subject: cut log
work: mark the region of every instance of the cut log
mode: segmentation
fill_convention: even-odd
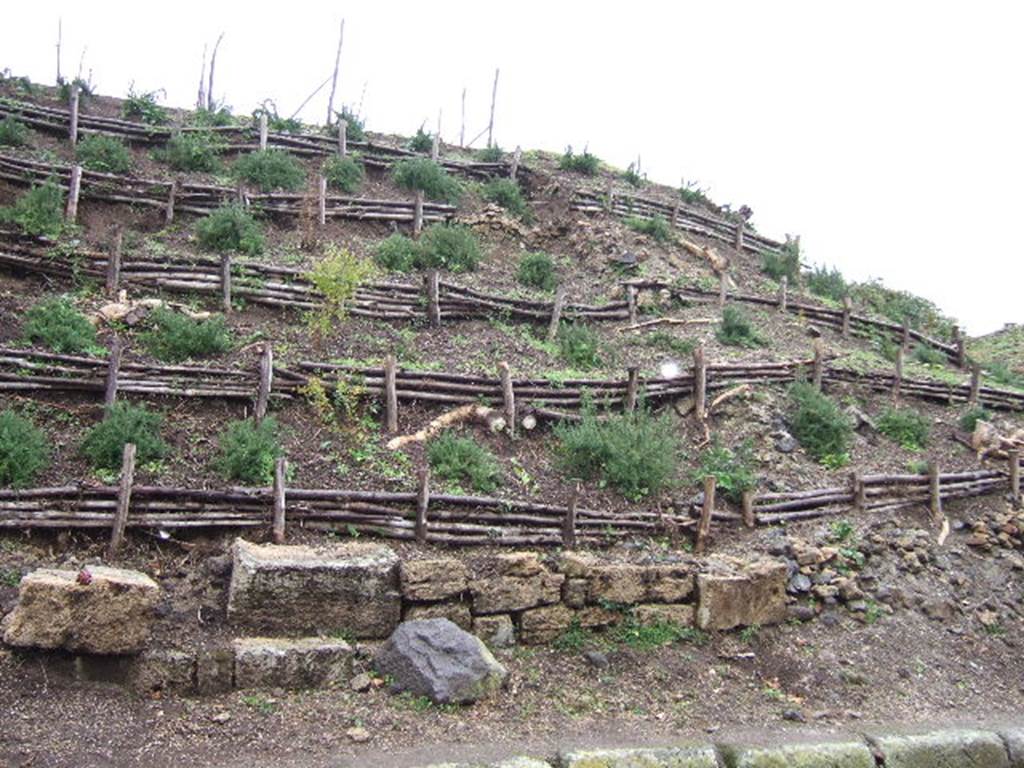
[[[395,437],[385,445],[390,450],[397,450],[411,443],[427,441],[444,430],[456,425],[471,422],[475,422],[487,427],[491,432],[499,432],[506,428],[506,421],[501,411],[484,405],[476,404],[467,404],[447,412],[433,419],[427,426],[413,434]]]

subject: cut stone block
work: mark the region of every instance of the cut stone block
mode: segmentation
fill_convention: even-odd
[[[194,653],[173,649],[148,649],[134,658],[129,677],[129,683],[136,692],[146,694],[156,691],[172,691],[185,692],[195,688],[196,659]]]
[[[415,560],[403,562],[401,566],[401,586],[403,597],[411,601],[439,601],[454,597],[466,591],[468,587],[468,573],[464,562],[451,558]]]
[[[483,616],[474,618],[472,630],[489,648],[502,648],[511,646],[515,644],[515,628],[511,617],[505,613],[500,615]]]
[[[560,602],[562,584],[566,578],[563,574],[551,573],[544,567],[536,553],[526,552],[500,555],[490,558],[479,567],[470,584],[474,615],[480,615],[515,612]]]
[[[696,614],[696,606],[688,604],[640,604],[634,610],[634,616],[639,623],[647,625],[654,624],[676,624],[686,626],[694,626]]]
[[[766,747],[752,747],[736,745],[726,745],[719,747],[726,764],[732,768],[875,768],[875,760],[869,748],[862,742],[828,742],[794,745],[789,745]]]
[[[316,637],[294,639],[245,637],[233,640],[235,686],[239,688],[303,688],[335,686],[348,681],[351,676],[352,648],[342,640]]]
[[[873,738],[875,744],[883,755],[885,768],[1006,768],[1010,765],[1006,747],[998,735],[990,732],[971,730],[949,730],[913,735],[886,735]]]
[[[564,753],[559,763],[564,768],[718,768],[715,750],[711,745],[702,746],[642,749],[591,750]]]
[[[719,557],[708,560],[708,572],[699,574],[697,578],[699,598],[697,616],[698,626],[703,629],[725,630],[740,626],[767,625],[784,621],[787,615],[786,598],[787,568],[783,561],[764,559],[749,562],[733,558]]]
[[[406,606],[403,621],[437,618],[445,618],[451,621],[464,630],[471,630],[473,622],[468,603],[462,602],[442,602],[419,605]]]

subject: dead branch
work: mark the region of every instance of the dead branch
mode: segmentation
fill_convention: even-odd
[[[710,324],[717,322],[716,320],[709,318],[697,318],[693,319],[675,318],[658,318],[655,319],[624,326],[617,328],[618,332],[636,331],[655,326],[665,324],[669,325]]]
[[[694,255],[707,261],[716,273],[722,274],[728,269],[729,263],[728,258],[718,253],[717,250],[709,246],[701,246],[691,241],[684,237],[680,237],[680,243],[685,250]]]
[[[224,32],[221,32],[216,42],[211,55],[210,62],[208,82],[207,93],[207,109],[212,112],[215,108],[214,89],[214,79],[216,58],[219,46],[224,36]]]
[[[334,68],[331,80],[331,89],[328,102],[326,125],[330,127],[333,123],[333,105],[335,96],[343,42],[345,21],[342,19],[340,27],[339,40]]]
[[[467,404],[451,410],[432,420],[427,426],[413,434],[400,436],[394,438],[388,442],[386,447],[390,450],[397,450],[410,443],[426,441],[446,429],[461,423],[476,422],[486,426],[493,432],[502,431],[506,426],[506,421],[501,412],[491,407],[477,404]]]

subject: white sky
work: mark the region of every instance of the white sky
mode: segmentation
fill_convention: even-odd
[[[75,74],[82,48],[101,94],[123,95],[133,80],[138,90],[165,89],[170,106],[193,105],[204,44],[226,30],[218,59],[215,92],[242,115],[268,97],[288,116],[332,70],[339,20],[347,19],[339,91],[342,102],[355,105],[367,83],[363,110],[370,130],[409,133],[443,109],[442,136],[457,141],[462,87],[467,87],[467,139],[486,126],[494,67],[501,67],[495,135],[500,146],[562,150],[571,143],[623,168],[639,153],[651,179],[678,186],[681,177],[700,181],[717,201],[751,205],[758,230],[773,237],[800,232],[806,260],[836,265],[850,278],[884,277],[886,284],[929,297],[979,335],[1021,319],[1022,237],[1017,233],[1024,175],[1024,108],[1021,101],[1023,4],[1011,2],[742,2],[556,2],[310,2],[139,2],[43,0],[8,4],[0,31],[0,66],[44,83],[54,81],[57,19],[63,17],[65,74]],[[309,122],[325,120],[327,88],[300,115]]]

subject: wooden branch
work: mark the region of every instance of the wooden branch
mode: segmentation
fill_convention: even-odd
[[[413,228],[413,237],[418,238],[422,232],[423,222],[424,194],[422,190],[415,191],[414,205]]]
[[[259,119],[259,124],[258,128],[259,134],[259,151],[267,151],[269,129],[268,131],[268,117],[266,109],[264,109],[260,112]]]
[[[616,330],[620,332],[636,331],[660,325],[687,325],[710,324],[718,322],[715,318],[694,318],[692,319],[663,317],[619,327]]]
[[[219,36],[215,44],[211,55],[207,91],[207,110],[212,112],[215,108],[214,87],[214,79],[216,59],[220,44],[224,36],[224,31]]]
[[[123,455],[122,468],[117,497],[117,503],[107,555],[108,559],[112,559],[122,546],[131,502],[136,453],[136,445],[132,443],[126,443],[123,448]]]
[[[707,261],[714,271],[719,274],[726,272],[729,265],[729,259],[720,254],[712,247],[699,245],[691,241],[684,237],[680,237],[680,244],[686,251],[697,257]]]
[[[412,434],[392,438],[385,446],[390,450],[397,450],[411,443],[424,442],[434,437],[442,431],[456,425],[472,421],[487,427],[492,432],[499,432],[507,427],[507,422],[502,413],[489,406],[478,404],[465,404],[447,412],[433,419],[422,429]]]
[[[930,461],[928,464],[928,470],[930,501],[930,509],[933,520],[937,522],[941,521],[943,517],[942,498],[941,494],[940,481],[941,475],[936,461]]]
[[[704,349],[703,345],[698,345],[693,352],[694,411],[699,424],[703,424],[707,419],[706,398],[707,379]]]
[[[756,525],[756,519],[754,511],[754,502],[755,494],[752,488],[743,491],[742,496],[742,513],[744,526],[748,528],[754,528]]]
[[[342,19],[340,24],[339,39],[333,71],[331,79],[331,88],[329,96],[327,108],[326,125],[329,127],[334,119],[333,105],[335,96],[340,65],[340,58],[342,50],[344,33],[344,19]]]
[[[490,118],[487,131],[487,147],[490,148],[493,146],[493,132],[495,111],[497,87],[498,87],[499,69],[496,68],[492,92],[492,98],[490,112]]]
[[[73,85],[70,90],[70,110],[69,133],[69,140],[72,147],[76,147],[78,142],[79,128],[80,90],[78,85]]]
[[[751,393],[751,384],[743,384],[728,390],[715,398],[707,409],[708,414],[712,413],[720,405],[736,397],[743,395],[747,395]]]
[[[626,394],[624,402],[624,408],[627,413],[635,411],[637,403],[639,383],[639,368],[636,366],[629,366],[627,374],[627,379]]]

